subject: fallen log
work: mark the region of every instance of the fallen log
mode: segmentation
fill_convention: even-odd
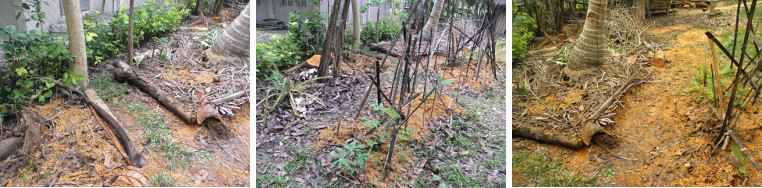
[[[115,79],[120,82],[127,82],[137,87],[151,96],[161,104],[179,117],[188,124],[201,124],[201,122],[197,122],[196,115],[185,108],[170,95],[159,87],[151,83],[148,78],[145,77],[140,74],[139,70],[134,69],[122,61],[113,62],[115,68],[114,73]]]
[[[44,79],[56,84],[57,86],[65,88],[73,94],[81,97],[86,103],[96,111],[98,115],[106,121],[109,126],[117,132],[117,136],[122,146],[122,147],[126,149],[130,159],[128,161],[130,166],[142,167],[146,165],[147,163],[144,157],[137,150],[132,143],[132,141],[116,119],[93,101],[88,98],[82,91],[78,89],[64,84],[55,80],[48,78],[39,78]]]
[[[118,138],[113,131],[113,129],[104,122],[101,117],[96,115],[95,118],[109,135],[111,138],[113,143],[122,156],[125,158],[128,164],[131,164],[131,160],[124,147],[120,143]],[[105,112],[111,116],[113,115],[108,107],[99,97],[96,92],[90,89],[86,89],[85,92],[89,99],[93,101],[95,105],[101,107]],[[90,108],[93,114],[97,114],[97,112],[91,105]]]
[[[370,50],[377,51],[385,54],[387,53],[393,57],[398,58],[402,57],[402,54],[400,54],[396,52],[392,51],[390,53],[390,50],[378,44],[374,43],[370,43],[369,46]]]
[[[517,136],[526,138],[547,143],[552,144],[559,145],[571,148],[578,149],[582,148],[586,145],[580,137],[573,137],[557,132],[547,131],[543,128],[539,126],[527,124],[522,125],[513,127],[512,129],[512,133]]]
[[[662,51],[660,50],[656,52],[653,58],[653,61],[652,61],[655,67],[661,68],[664,67],[664,66],[667,61],[665,57],[665,53]]]
[[[23,143],[23,138],[13,137],[0,141],[0,160],[4,160],[15,152],[16,152],[18,148],[22,147]]]

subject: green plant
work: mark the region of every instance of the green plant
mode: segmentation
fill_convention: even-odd
[[[570,45],[569,44],[565,44],[561,49],[555,52],[554,56],[548,59],[547,61],[551,61],[559,65],[564,65],[566,64],[571,51],[570,49]]]
[[[737,160],[739,164],[738,171],[738,173],[746,175],[747,174],[749,174],[747,170],[743,167],[748,160],[747,160],[745,156],[743,156],[741,149],[734,145],[731,145],[731,148],[732,152]]]
[[[388,18],[381,18],[379,22],[367,22],[361,30],[361,42],[364,44],[374,43],[377,35],[376,32],[376,27],[378,27],[378,41],[393,40],[400,31],[402,27],[400,23]]]
[[[91,82],[90,86],[98,95],[103,101],[110,102],[114,98],[121,97],[122,95],[131,91],[130,86],[126,83],[119,83],[114,81],[113,75],[109,73],[110,74],[105,74],[100,76],[96,78]]]
[[[191,160],[203,162],[211,160],[214,156],[210,153],[206,151],[187,151],[181,148],[172,136],[171,130],[159,115],[155,112],[150,110],[142,103],[131,103],[124,101],[120,101],[118,105],[125,107],[132,113],[139,117],[137,123],[143,127],[143,132],[148,141],[149,145],[145,147],[150,151],[158,151],[160,155],[166,158],[166,168],[171,170],[176,169],[179,167],[184,169]]]
[[[311,150],[303,148],[301,150],[297,151],[293,151],[293,149],[289,149],[289,153],[294,156],[294,159],[288,162],[284,165],[284,171],[289,174],[292,170],[296,170],[300,168],[301,167],[306,167],[310,162],[310,161],[315,159],[316,157],[314,153]]]
[[[103,19],[99,12],[93,15],[87,14],[83,18],[86,40],[88,64],[94,65],[99,63],[104,59],[119,53],[124,49],[124,46],[120,45],[112,28],[102,21]]]
[[[299,47],[294,43],[287,38],[275,35],[273,35],[269,43],[257,43],[256,53],[257,57],[256,67],[258,74],[265,75],[272,73],[278,72],[280,68],[285,66],[297,64],[297,60],[301,58],[295,54],[297,53]]]
[[[354,141],[349,143],[345,143],[342,148],[336,148],[336,150],[330,154],[335,161],[333,161],[333,165],[342,170],[350,173],[355,174],[359,172],[358,165],[360,169],[364,168],[365,160],[369,159],[368,158],[368,154],[361,151],[362,145],[357,145]]]
[[[145,39],[149,39],[165,32],[170,31],[177,27],[183,19],[189,15],[189,10],[184,6],[172,6],[169,1],[162,4],[157,3],[153,0],[148,0],[141,6],[134,9],[133,14],[134,18],[133,39],[134,45],[138,46]],[[127,46],[128,26],[129,22],[128,17],[128,12],[124,10],[120,10],[115,12],[112,20],[110,24],[114,33],[116,34],[116,38],[121,46]]]
[[[290,103],[294,114],[299,115],[299,113],[297,110],[294,96],[300,94],[305,96],[315,101],[324,106],[325,106],[321,99],[311,94],[305,92],[305,89],[315,86],[319,86],[322,84],[316,84],[312,83],[319,79],[328,78],[326,77],[318,77],[310,79],[298,84],[293,83],[291,76],[284,78],[281,74],[277,72],[273,72],[271,76],[265,80],[272,82],[274,86],[267,88],[259,88],[262,90],[266,90],[265,95],[261,101],[256,104],[257,105],[264,104],[264,120],[266,123],[267,116],[280,102],[285,100],[287,96]],[[269,101],[271,97],[276,97],[275,103],[270,104]]]
[[[169,187],[173,187],[177,186],[176,183],[177,180],[169,174],[165,172],[162,172],[158,174],[150,181],[151,186]]]
[[[721,88],[724,96],[731,96],[732,90],[725,91],[726,86],[730,85],[735,73],[735,69],[727,65],[720,65],[720,70],[718,71],[718,75],[713,75],[710,70],[703,66],[699,66],[699,73],[691,79],[691,83],[692,87],[682,91],[689,94],[693,93],[693,101],[699,101],[704,99],[713,100],[717,98],[716,88]],[[752,91],[748,88],[744,88],[742,84],[738,84],[736,90],[738,96],[744,96]],[[736,105],[742,105],[742,101],[740,97],[733,103]],[[720,83],[715,83],[717,79]]]
[[[222,31],[221,27],[217,27],[205,33],[200,37],[197,36],[193,38],[198,41],[203,45],[208,48],[211,47],[212,44],[217,37],[223,32],[220,31]]]
[[[63,44],[61,36],[55,37],[47,33],[43,33],[36,30],[32,30],[28,32],[16,31],[16,27],[12,25],[0,30],[0,36],[8,38],[0,46],[4,52],[3,59],[10,64],[10,72],[15,73],[11,75],[12,80],[15,80],[15,84],[4,86],[0,92],[0,96],[4,96],[6,102],[10,102],[14,106],[27,104],[32,100],[36,100],[42,103],[52,94],[51,89],[54,84],[36,78],[40,77],[48,77],[56,80],[63,81],[68,78],[69,63],[73,61],[73,56],[68,53],[68,48]],[[80,77],[70,77],[73,78],[82,78]]]
[[[316,53],[317,49],[323,46],[325,38],[326,27],[324,23],[326,19],[323,15],[311,11],[305,14],[295,13],[293,12],[289,13],[288,34],[288,40],[297,45],[297,50],[292,52],[297,56],[296,59],[307,58]]]
[[[558,162],[554,161],[549,158],[519,150],[514,150],[512,157],[512,168],[518,179],[514,179],[513,186],[527,186],[527,185],[518,184],[522,182],[530,184],[528,186],[553,187],[582,187],[605,186],[609,186],[613,185],[611,181],[616,170],[605,166],[601,171],[590,178],[584,177],[580,175],[574,175],[564,166]]]
[[[537,28],[536,22],[534,18],[525,13],[520,12],[515,14],[513,18],[512,49],[512,57],[514,60],[524,58],[528,49],[528,45],[534,38],[534,32]]]

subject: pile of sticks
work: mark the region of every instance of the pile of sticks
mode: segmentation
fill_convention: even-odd
[[[762,53],[762,46],[755,34],[753,23],[757,0],[752,0],[751,5],[747,5],[746,0],[738,1],[733,44],[730,46],[725,46],[713,35],[711,31],[707,31],[706,34],[712,47],[713,62],[711,66],[711,77],[716,79],[713,83],[712,87],[714,92],[718,94],[714,103],[720,110],[720,113],[715,112],[715,115],[722,120],[720,125],[716,125],[719,129],[720,133],[715,140],[713,151],[720,147],[725,150],[731,139],[735,145],[739,147],[744,155],[758,172],[762,172],[762,168],[753,157],[753,155],[743,146],[743,142],[747,142],[736,135],[737,132],[747,131],[745,130],[737,130],[740,126],[753,121],[759,116],[752,117],[743,123],[737,124],[746,106],[752,105],[756,104],[762,85],[762,70],[760,67],[762,60],[760,53]],[[726,88],[721,85],[718,79],[718,71],[719,67],[714,49],[715,44],[730,61],[730,66],[735,67],[736,72],[730,87]],[[745,31],[739,35],[739,16],[742,5],[747,14],[747,18],[745,25]],[[744,37],[740,46],[740,54],[736,54],[737,41],[739,36]],[[726,92],[732,92],[727,103],[724,102],[726,97],[722,94]],[[755,53],[746,53],[750,46]],[[740,87],[740,90],[746,92],[738,92]]]

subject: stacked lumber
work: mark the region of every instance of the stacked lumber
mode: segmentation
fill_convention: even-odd
[[[684,0],[686,1],[673,2],[672,5],[674,7],[693,8],[699,7],[704,8],[709,7],[712,3],[712,1],[710,0]]]

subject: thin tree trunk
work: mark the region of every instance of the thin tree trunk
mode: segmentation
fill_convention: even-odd
[[[250,53],[249,49],[250,33],[250,3],[245,8],[241,13],[235,20],[214,42],[211,49],[212,53],[220,55],[226,55],[235,56],[248,57]]]
[[[66,17],[67,31],[69,39],[69,52],[75,56],[75,61],[71,63],[71,69],[74,75],[81,75],[85,77],[81,82],[82,83],[81,88],[87,88],[89,82],[87,68],[87,59],[83,24],[80,12],[80,7],[79,0],[63,0],[63,4]]]
[[[569,58],[568,66],[565,68],[564,72],[574,80],[578,80],[584,74],[589,73],[593,69],[597,69],[601,67],[604,61],[604,48],[605,44],[604,35],[607,0],[590,0],[588,6],[588,11],[582,32]]]
[[[132,61],[133,59],[133,45],[134,36],[133,38],[134,32],[133,33],[134,26],[133,28],[134,22],[133,10],[134,8],[134,0],[130,0],[129,11],[129,16],[128,35],[128,61]]]
[[[431,41],[432,37],[432,33],[436,30],[436,26],[438,25],[439,19],[444,2],[444,0],[435,0],[433,8],[428,20],[424,26],[423,29],[423,35],[422,39],[426,41]]]
[[[646,0],[634,0],[633,13],[636,20],[636,22],[638,25],[642,25],[642,24],[645,19],[646,11],[645,13],[646,7]]]
[[[218,16],[218,15],[222,9],[222,8],[226,2],[226,0],[216,0],[212,12],[213,16]]]
[[[354,44],[360,44],[360,25],[358,5],[358,0],[351,0],[352,6],[353,29],[353,35],[355,36],[354,40]]]

